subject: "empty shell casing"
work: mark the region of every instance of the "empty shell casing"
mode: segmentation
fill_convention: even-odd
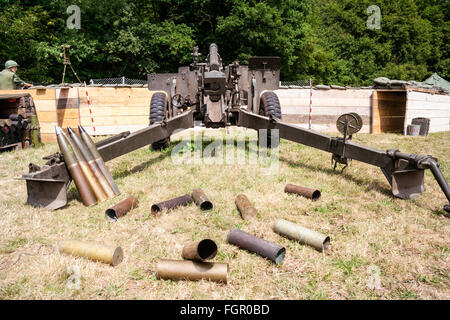
[[[105,217],[110,220],[115,221],[119,218],[125,215],[131,210],[137,207],[139,203],[139,202],[136,197],[132,196],[131,196],[109,208],[105,211]]]
[[[275,222],[273,228],[275,232],[290,239],[296,240],[303,244],[311,246],[317,250],[321,252],[325,250],[329,249],[330,241],[330,237],[288,221],[283,219],[280,219]]]
[[[189,243],[185,245],[182,251],[182,258],[188,260],[196,260],[201,261],[213,259],[217,253],[217,247],[216,243],[212,240],[208,239],[203,240]]]
[[[205,193],[200,189],[194,189],[192,192],[192,197],[194,200],[197,206],[198,206],[202,209],[200,210],[211,210],[213,207],[213,205],[211,201],[209,201]]]
[[[156,271],[156,276],[161,279],[182,280],[192,280],[194,281],[203,279],[218,282],[228,283],[228,273],[229,269],[227,263],[219,263],[205,262],[186,260],[172,260],[164,259],[158,261]]]
[[[185,195],[155,204],[152,205],[151,210],[152,214],[156,214],[164,209],[170,210],[175,208],[181,206],[187,205],[193,201],[192,197],[189,195]]]
[[[107,246],[93,242],[87,242],[75,240],[65,240],[60,244],[59,251],[63,253],[72,255],[80,257],[84,257],[96,261],[100,261],[115,266],[119,264],[123,259],[123,251],[121,247],[115,247]]]
[[[257,211],[253,206],[247,197],[243,194],[239,194],[235,199],[235,203],[243,219],[246,220],[250,219],[256,216],[257,215]]]
[[[229,233],[227,237],[227,242],[237,246],[248,251],[256,253],[268,259],[273,261],[277,264],[281,264],[285,256],[285,248],[277,244],[268,241],[250,234],[234,227]]]
[[[290,193],[294,193],[302,196],[308,198],[315,200],[319,199],[321,195],[321,193],[319,190],[310,188],[303,187],[291,184],[287,184],[285,187],[285,192]]]

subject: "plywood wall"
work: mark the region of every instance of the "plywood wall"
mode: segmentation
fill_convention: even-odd
[[[406,91],[375,91],[372,98],[373,112],[372,123],[373,133],[396,133],[403,132],[404,122],[405,122],[406,102]]]
[[[361,132],[370,132],[371,120],[371,97],[374,90],[366,89],[349,89],[345,90],[332,89],[328,90],[312,90],[312,130],[322,130],[332,132],[337,132],[335,123],[338,117],[345,113],[356,112],[363,118],[363,127]],[[282,119],[287,122],[298,124],[303,127],[307,127],[309,119],[310,89],[280,89],[275,91],[279,98],[281,106],[282,115]]]
[[[404,131],[406,134],[407,125],[411,124],[413,118],[419,117],[430,118],[430,125],[429,132],[433,132],[446,131],[450,130],[450,95],[428,94],[428,93],[408,91],[407,96],[406,112],[405,116]]]

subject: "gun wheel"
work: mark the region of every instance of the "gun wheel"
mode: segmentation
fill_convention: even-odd
[[[150,106],[150,125],[161,122],[169,118],[169,114],[167,97],[164,92],[157,92],[152,95]],[[170,143],[170,138],[166,138],[151,144],[151,148],[154,150],[160,150],[164,149],[168,147]]]
[[[339,117],[336,122],[336,126],[339,132],[342,134],[352,135],[358,132],[362,127],[362,120],[360,116],[356,114],[352,113],[347,113],[349,114],[344,114]],[[345,131],[346,127],[348,129]]]
[[[275,92],[270,91],[266,91],[261,96],[260,103],[259,114],[267,117],[271,116],[278,119],[281,119],[281,108],[280,103],[278,97]],[[279,143],[279,136],[275,137],[271,132],[267,132],[267,148],[275,147],[274,148],[278,147]],[[271,142],[273,138],[273,143]],[[259,134],[258,137],[259,140]],[[267,130],[270,131],[272,130]]]

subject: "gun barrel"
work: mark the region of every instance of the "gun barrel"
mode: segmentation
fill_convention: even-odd
[[[215,71],[220,71],[220,57],[218,53],[218,46],[214,43],[213,42],[210,46],[209,51],[209,59],[210,71],[217,70]]]

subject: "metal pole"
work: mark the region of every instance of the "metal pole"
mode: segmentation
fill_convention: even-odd
[[[309,125],[308,127],[310,131],[312,127],[312,79],[309,79],[310,89],[310,96],[309,113]]]
[[[122,80],[122,84],[125,84],[125,77],[123,75]]]

